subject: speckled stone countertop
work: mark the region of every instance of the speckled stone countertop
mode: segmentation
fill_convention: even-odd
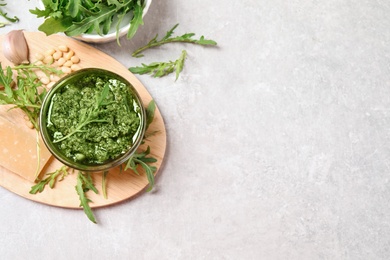
[[[173,75],[156,79],[147,75],[137,76],[150,92],[157,103],[165,120],[168,140],[164,165],[157,178],[155,192],[141,195],[118,205],[97,209],[98,225],[90,223],[81,210],[70,210],[48,206],[27,200],[0,187],[0,259],[274,259],[390,259],[390,145],[390,2],[382,0],[276,1],[251,0],[245,1],[164,1],[154,0],[145,18],[145,23],[132,41],[121,39],[122,47],[113,42],[94,46],[114,57],[126,67],[152,62],[176,59],[185,48],[189,57],[177,82]],[[151,50],[140,60],[131,57],[131,52],[158,34],[163,36],[175,23],[180,23],[175,35],[191,32],[216,40],[219,47],[205,47],[194,45],[174,44]],[[41,21],[28,12],[37,1],[8,1],[7,12],[20,18],[20,22],[0,29],[2,34],[14,29],[36,31]]]

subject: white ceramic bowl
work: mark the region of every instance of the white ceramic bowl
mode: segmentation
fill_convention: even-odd
[[[111,29],[108,34],[104,35],[100,35],[95,33],[89,34],[82,34],[78,36],[72,37],[78,39],[85,42],[96,43],[101,43],[110,42],[116,40],[117,36],[116,33],[116,29],[115,27],[111,28]],[[121,23],[121,25],[119,31],[119,37],[126,35],[130,27],[130,21],[133,15],[129,14],[124,17],[124,18]],[[149,8],[152,1],[153,0],[145,0],[145,6],[143,12],[143,17],[145,16],[148,11]],[[39,1],[41,7],[44,8],[43,2]],[[113,25],[115,25],[115,21],[114,20]]]

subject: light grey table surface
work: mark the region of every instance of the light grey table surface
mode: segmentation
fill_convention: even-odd
[[[94,210],[99,224],[90,223],[81,210],[62,209],[31,202],[0,187],[0,259],[390,259],[390,174],[390,2],[385,0],[273,1],[256,0],[240,1],[207,1],[154,0],[145,19],[145,24],[131,41],[122,38],[122,47],[118,47],[115,42],[94,46],[114,57],[126,67],[157,61],[176,59],[184,48],[189,52],[185,67],[176,83],[173,75],[158,79],[146,75],[138,77],[155,99],[165,120],[167,132],[167,149],[164,164],[158,176],[155,191],[117,205]],[[207,48],[194,45],[174,44],[151,50],[141,59],[131,58],[131,52],[158,34],[162,35],[176,23],[180,23],[175,35],[191,32],[217,40],[219,48]],[[20,18],[19,23],[0,29],[2,34],[14,29],[36,31],[41,21],[27,11],[36,5],[37,1],[8,1],[7,12]]]

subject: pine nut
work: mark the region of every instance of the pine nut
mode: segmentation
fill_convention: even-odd
[[[49,82],[51,83],[47,84],[47,88],[50,89],[52,88],[55,83],[56,82],[51,81],[53,82]]]
[[[39,70],[35,72],[36,75],[38,79],[40,79],[44,77],[46,77],[46,75],[43,71]]]
[[[63,65],[63,66],[70,67],[74,64],[73,63],[71,60],[66,61]]]
[[[66,67],[61,67],[61,69],[64,73],[68,74],[72,72],[71,69],[72,68]]]
[[[28,127],[31,129],[35,128],[34,127],[34,126],[29,119],[28,121],[26,121],[27,128]]]
[[[79,65],[75,64],[74,63],[71,67],[71,70],[74,71],[80,70],[81,68]]]
[[[70,52],[65,53],[64,57],[65,57],[66,60],[70,60],[73,55],[74,57],[74,51],[72,50],[68,51]]]
[[[42,83],[46,85],[46,84],[50,83],[50,82],[49,78],[45,77],[42,77],[40,80]]]
[[[65,58],[60,58],[57,62],[58,65],[61,66],[66,62]]]
[[[37,53],[35,56],[38,61],[42,61],[43,60],[45,56],[41,53]]]
[[[65,45],[61,45],[57,47],[59,48],[58,49],[63,52],[68,52],[69,48]]]
[[[50,81],[55,82],[59,80],[60,78],[60,77],[54,74],[51,74],[50,77]]]
[[[47,56],[43,59],[43,63],[48,64],[52,64],[53,62],[53,57],[51,56]]]
[[[45,56],[53,55],[55,53],[55,49],[50,49],[45,52]]]
[[[80,61],[79,57],[77,56],[73,56],[72,58],[71,56],[71,61],[75,64],[79,63]]]
[[[63,53],[61,51],[57,51],[53,54],[53,58],[56,60],[60,59],[62,57]]]

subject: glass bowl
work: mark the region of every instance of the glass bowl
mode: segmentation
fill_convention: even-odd
[[[146,113],[141,98],[136,90],[127,80],[115,73],[107,70],[95,68],[87,68],[72,73],[60,79],[48,92],[43,101],[40,113],[39,120],[40,133],[45,144],[48,149],[59,161],[68,166],[77,170],[90,172],[105,171],[122,164],[128,160],[135,152],[142,142],[144,136],[146,125]],[[55,117],[57,115],[52,115],[52,106],[62,106],[65,111],[70,111],[70,107],[62,104],[56,96],[64,90],[68,90],[74,83],[78,84],[87,77],[99,76],[108,82],[111,79],[117,80],[108,84],[107,90],[113,94],[112,88],[118,81],[125,84],[129,89],[129,95],[127,95],[126,108],[129,112],[136,116],[138,122],[139,117],[139,125],[135,124],[137,128],[133,136],[125,135],[119,138],[131,139],[128,147],[117,156],[104,161],[94,162],[83,160],[84,158],[75,152],[77,156],[67,156],[61,146],[65,147],[70,144],[63,144],[63,141],[55,142],[54,137],[58,132],[52,133],[51,126],[57,127]],[[92,128],[94,123],[90,123],[89,125],[85,125],[77,135],[74,135],[79,139],[73,142],[81,143],[80,140],[86,145],[91,145],[91,147],[97,147],[104,150],[104,147],[100,147],[103,142],[98,143],[91,139],[87,140],[87,136],[94,130]],[[79,91],[83,90],[81,96],[86,95],[86,88],[84,85],[74,91]],[[119,140],[110,137],[110,140],[106,139],[109,142],[119,142]],[[105,120],[104,116],[99,113],[99,120]],[[97,86],[92,84],[88,86],[90,90]],[[113,101],[106,103],[111,104],[115,103],[117,98]],[[81,115],[77,110],[73,114]],[[109,106],[105,104],[105,110]],[[104,89],[106,89],[106,84],[104,83]],[[68,114],[73,112],[64,112]],[[104,93],[103,89],[100,93]],[[95,100],[99,100],[98,96]],[[99,112],[104,114],[106,112]],[[92,150],[90,149],[86,154]],[[100,130],[94,132],[99,132]]]

